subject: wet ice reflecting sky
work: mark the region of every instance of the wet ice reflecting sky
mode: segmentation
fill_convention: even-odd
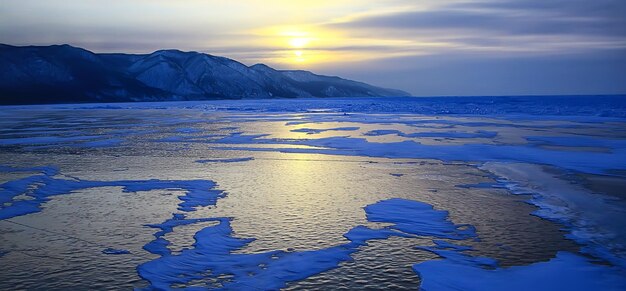
[[[523,151],[544,154],[546,167],[537,166],[537,172],[556,179],[565,179],[584,195],[591,195],[580,175],[560,160],[562,156],[595,154],[601,159],[623,159],[625,139],[622,120],[607,117],[603,122],[583,123],[575,118],[529,120],[471,116],[445,116],[394,114],[278,112],[267,114],[207,110],[205,106],[191,108],[91,109],[29,108],[2,112],[3,127],[0,131],[0,159],[3,165],[15,167],[56,166],[61,171],[55,178],[100,181],[138,180],[209,180],[218,183],[215,188],[228,194],[213,206],[198,207],[196,211],[185,213],[188,218],[230,217],[234,237],[256,239],[234,253],[240,254],[263,253],[276,250],[295,252],[324,249],[347,243],[344,233],[359,225],[378,228],[387,224],[368,221],[363,208],[385,199],[400,198],[425,202],[448,212],[452,223],[475,225],[479,240],[464,240],[456,243],[474,247],[473,255],[495,258],[503,266],[526,265],[551,259],[560,251],[578,252],[580,248],[574,241],[565,239],[562,225],[531,215],[537,208],[524,202],[530,199],[530,195],[513,195],[506,184],[498,185],[490,167],[478,168],[485,162],[531,163]],[[144,287],[148,284],[137,275],[136,266],[159,257],[141,248],[151,241],[156,230],[144,225],[161,223],[171,218],[184,191],[170,188],[126,194],[120,186],[83,189],[50,198],[39,212],[0,221],[1,280],[0,288],[106,288],[114,281],[117,287]],[[342,287],[349,288],[379,287],[415,289],[421,280],[410,268],[414,264],[435,258],[434,254],[413,247],[431,245],[431,238],[394,238],[373,241],[353,254],[354,261],[340,263],[339,267],[287,285],[288,289]],[[406,143],[426,145],[442,152],[466,145],[514,146],[522,152],[519,156],[476,152],[470,147],[467,154],[456,159],[443,159],[435,152],[431,156],[405,149]],[[195,233],[217,223],[209,221],[177,227],[165,236],[174,254],[193,247]],[[600,170],[619,182],[624,169],[606,163],[589,168],[588,176],[596,176]],[[608,249],[619,258],[622,250],[609,248],[614,241],[581,242],[592,255]],[[563,213],[547,213],[561,219],[567,230],[576,228],[584,218]],[[0,182],[14,181],[34,173],[0,172]],[[106,248],[129,250],[131,255],[109,255],[101,252]],[[372,152],[359,148],[360,142],[377,145]],[[510,182],[529,182],[509,174]],[[554,204],[540,204],[545,211]],[[610,225],[597,230],[613,231]],[[558,203],[567,199],[552,197]]]

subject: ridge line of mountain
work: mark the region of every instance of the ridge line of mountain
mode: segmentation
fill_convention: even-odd
[[[373,86],[366,83],[344,79],[336,76],[325,76],[302,70],[276,70],[264,64],[246,65],[228,58],[192,51],[187,52],[174,49],[158,50],[149,54],[97,53],[68,45],[34,46],[16,46],[0,44],[0,104],[22,104],[157,101],[235,99],[295,98],[318,97],[386,97],[411,96],[407,92]]]

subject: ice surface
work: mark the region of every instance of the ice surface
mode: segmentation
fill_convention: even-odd
[[[582,251],[608,261],[626,270],[626,246],[622,245],[626,238],[626,221],[624,221],[624,210],[626,206],[622,200],[616,200],[606,196],[591,193],[579,185],[573,184],[545,171],[541,166],[529,164],[509,163],[492,163],[483,164],[480,168],[494,174],[500,180],[501,184],[509,189],[514,194],[530,194],[534,196],[529,202],[541,208],[533,214],[540,217],[560,223],[567,227],[570,232],[568,237],[585,246]]]
[[[212,159],[196,160],[197,163],[229,163],[244,162],[254,160],[254,158],[252,157],[244,157],[243,158],[239,158],[219,159]]]
[[[236,133],[232,133],[228,136],[227,136],[212,142],[217,143],[236,143],[240,144],[253,143],[258,142],[260,137],[261,138],[270,135],[268,134],[259,134],[247,135],[242,132],[238,132]]]
[[[162,223],[158,224],[150,224],[145,226],[153,228],[157,228],[161,230],[154,234],[155,239],[143,247],[146,250],[154,254],[162,255],[168,255],[172,253],[167,247],[170,242],[164,239],[164,236],[169,233],[173,232],[174,227],[185,225],[193,224],[201,222],[214,221],[219,221],[218,219],[210,218],[203,218],[189,219],[183,214],[173,214],[171,219],[169,219]]]
[[[601,152],[586,152],[582,155],[580,152],[555,150],[523,145],[463,144],[465,145],[426,145],[414,141],[390,142],[370,142],[363,138],[343,137],[332,137],[316,139],[296,140],[262,139],[260,135],[246,135],[239,133],[226,138],[221,139],[215,143],[246,144],[280,144],[301,145],[326,148],[324,149],[300,148],[285,148],[223,147],[215,147],[222,149],[263,151],[275,151],[293,153],[314,153],[334,155],[346,155],[393,158],[411,158],[434,159],[445,161],[474,161],[478,162],[501,161],[511,161],[553,165],[558,167],[582,172],[598,174],[606,173],[610,170],[626,170],[626,148],[618,148],[609,153]]]
[[[285,125],[310,124],[316,127],[290,129],[295,132],[318,133],[328,131],[343,131],[350,136],[338,136],[322,139],[311,139],[267,138],[268,133],[240,131],[227,136],[217,135],[203,136],[187,135],[164,137],[155,141],[168,142],[200,142],[230,144],[265,144],[314,146],[331,148],[323,150],[294,148],[290,149],[264,147],[263,151],[275,151],[399,158],[429,158],[447,161],[512,161],[552,165],[572,170],[596,174],[626,169],[626,143],[624,139],[603,137],[598,135],[536,136],[537,132],[562,128],[580,129],[582,125],[607,124],[624,121],[626,106],[623,96],[605,97],[568,96],[544,98],[526,97],[493,98],[489,97],[447,98],[335,98],[327,99],[187,102],[174,103],[170,102],[114,105],[112,110],[137,110],[174,109],[208,113],[226,111],[235,113],[226,117],[226,121],[255,122],[286,121]],[[86,148],[120,146],[133,135],[150,133],[150,129],[112,129],[95,134],[67,129],[66,135],[58,136],[9,137],[0,138],[0,146],[24,145],[53,147],[57,145]],[[427,145],[415,141],[400,143],[382,143],[368,142],[354,133],[359,127],[353,124],[402,125],[420,127],[442,126],[446,130],[408,133],[397,129],[377,129],[368,131],[364,136],[374,136],[391,134],[409,138],[440,138],[462,140],[472,140],[471,144]],[[136,124],[136,127],[181,125],[174,129],[166,128],[167,132],[198,133],[207,119],[185,116],[144,120],[145,124]],[[499,139],[502,131],[506,132],[512,128],[532,130],[534,135],[527,135],[525,144],[498,141],[492,142],[483,139]],[[81,105],[10,107],[15,110],[42,108],[46,110],[108,108],[107,105]],[[606,152],[590,151],[578,152],[542,147],[540,145],[552,145],[572,147],[599,147],[611,149]],[[83,129],[93,128],[90,120],[77,119],[68,124],[78,125]],[[230,130],[244,128],[239,126],[220,126],[220,130]],[[336,127],[341,122],[350,123],[350,127]],[[333,122],[333,127],[324,127],[323,122]],[[23,128],[16,128],[18,133],[27,130]],[[250,147],[237,149],[262,150]],[[36,150],[42,148],[33,147],[26,150]],[[117,128],[123,124],[113,124]]]
[[[576,136],[528,136],[526,140],[540,144],[573,147],[598,147],[607,148],[613,150],[618,150],[626,148],[626,139],[611,139],[600,137]]]
[[[107,182],[117,186],[123,186],[126,192],[148,191],[160,189],[181,189],[185,191],[185,194],[177,197],[182,201],[179,205],[179,210],[186,211],[194,211],[196,207],[203,207],[215,204],[219,198],[225,197],[226,195],[223,191],[217,190],[210,190],[216,186],[215,182],[208,180],[174,180],[170,181],[156,180],[147,180],[143,181],[121,181]]]
[[[329,131],[355,131],[361,129],[358,127],[338,127],[334,128],[317,129],[311,128],[304,128],[294,129],[290,131],[292,132],[301,132],[309,134],[316,134]]]
[[[99,136],[70,136],[66,137],[60,136],[40,136],[36,137],[11,138],[0,139],[0,145],[40,145],[44,144],[45,145],[59,143],[76,142],[83,141],[87,141],[99,138]]]
[[[82,152],[92,148],[102,148],[93,152],[118,155],[118,146],[148,150],[157,156],[162,149],[171,150],[165,142],[190,142],[188,155],[199,163],[213,163],[210,169],[230,167],[226,163],[250,161],[252,153],[236,153],[237,159],[222,153],[193,155],[204,150],[224,149],[389,158],[434,159],[473,166],[484,163],[482,169],[491,172],[498,181],[458,185],[462,188],[506,188],[515,193],[532,194],[531,202],[541,208],[534,215],[563,224],[570,238],[582,245],[582,252],[616,265],[612,267],[572,253],[563,252],[551,261],[508,268],[498,268],[494,259],[469,255],[471,248],[459,244],[478,237],[472,225],[454,224],[448,218],[448,213],[421,202],[402,199],[384,200],[364,208],[369,225],[348,226],[344,243],[318,249],[298,250],[275,250],[245,253],[254,238],[238,238],[230,223],[239,217],[207,217],[214,209],[200,209],[212,205],[227,195],[210,180],[143,180],[89,181],[64,176],[54,167],[0,167],[0,172],[18,172],[28,176],[0,184],[0,220],[39,211],[51,197],[95,187],[119,187],[126,192],[169,190],[179,193],[178,210],[168,219],[145,226],[155,231],[153,240],[144,245],[144,249],[160,257],[138,267],[139,274],[150,282],[149,288],[194,287],[199,286],[232,289],[251,289],[257,285],[272,290],[339,266],[371,241],[401,237],[423,243],[423,238],[434,239],[435,246],[415,246],[443,258],[415,265],[426,290],[546,289],[601,290],[624,289],[623,277],[626,235],[621,200],[588,193],[543,171],[541,165],[551,165],[567,171],[621,176],[626,168],[626,144],[621,126],[626,120],[626,99],[621,98],[501,98],[478,97],[443,99],[421,98],[373,99],[369,98],[333,99],[229,101],[101,105],[61,105],[18,107],[1,112],[0,147],[18,153],[36,151]],[[169,251],[177,243],[167,237],[178,227],[200,227],[192,246],[179,252]],[[56,128],[48,126],[52,119],[22,118],[31,110],[45,116],[64,109],[82,110],[81,114],[102,114],[102,118],[81,117],[55,121]],[[381,175],[396,182],[411,181],[412,173],[385,167]],[[393,135],[415,140],[401,142],[373,142],[371,136]],[[133,129],[127,129],[128,123],[114,123],[117,110],[122,114],[133,113]],[[446,142],[423,144],[420,138],[440,138]],[[533,165],[516,168],[517,163]],[[12,125],[13,118],[21,121]]]
[[[336,267],[339,261],[350,260],[349,254],[356,250],[344,247],[337,247],[315,251],[295,252],[275,251],[252,254],[237,254],[231,253],[250,243],[253,239],[232,238],[232,231],[228,218],[219,218],[219,224],[205,228],[195,234],[195,242],[192,249],[183,250],[179,255],[167,255],[139,266],[138,271],[139,275],[150,282],[150,288],[161,289],[170,289],[173,284],[180,284],[185,285],[195,280],[201,280],[205,283],[204,288],[246,289],[261,286],[266,290],[274,290],[285,286],[285,282],[299,280],[323,271]]]
[[[626,97],[622,96],[519,96],[503,97],[499,96],[453,97],[438,98],[434,97],[403,97],[381,98],[322,98],[247,100],[224,100],[189,102],[124,103],[108,104],[45,105],[40,107],[64,109],[107,109],[111,110],[126,109],[159,109],[188,108],[201,109],[209,111],[246,111],[269,112],[308,112],[312,109],[322,108],[332,112],[350,113],[354,112],[403,113],[434,115],[447,115],[504,116],[529,118],[536,119],[538,115],[543,119],[551,118],[556,119],[565,116],[569,121],[574,117],[583,117],[586,122],[598,121],[603,122],[612,118],[626,118]],[[23,108],[23,106],[13,106],[8,108]]]
[[[421,289],[426,291],[465,290],[469,291],[508,290],[613,290],[626,290],[626,278],[622,272],[612,267],[604,265],[595,264],[588,259],[568,252],[559,252],[557,257],[547,262],[541,262],[526,266],[516,266],[508,268],[486,269],[471,260],[447,259],[427,261],[413,266],[414,271],[419,274],[422,280]]]
[[[176,132],[181,133],[195,133],[202,132],[202,130],[197,128],[178,128],[177,127]]]
[[[42,173],[48,176],[53,176],[58,174],[59,172],[58,168],[49,166],[33,167],[12,167],[8,166],[0,165],[0,172],[23,172]]]
[[[130,254],[131,252],[127,250],[119,249],[107,248],[102,251],[103,254],[112,255],[117,255]]]
[[[301,280],[313,275],[338,267],[340,262],[352,260],[351,255],[370,240],[379,239],[386,239],[392,236],[410,237],[427,236],[455,239],[471,238],[476,234],[471,226],[456,225],[449,221],[447,212],[433,209],[430,204],[404,199],[389,199],[367,206],[365,210],[369,221],[391,223],[389,227],[374,229],[363,226],[356,226],[343,236],[350,242],[336,246],[316,250],[302,251],[285,251],[279,250],[260,253],[235,253],[255,239],[234,238],[229,218],[215,218],[219,224],[205,228],[195,234],[193,249],[187,249],[176,255],[172,255],[166,248],[168,242],[162,237],[177,225],[199,222],[195,220],[188,220],[181,216],[176,216],[161,225],[150,225],[162,230],[155,235],[156,239],[144,247],[154,253],[161,254],[162,257],[139,266],[138,271],[141,277],[149,281],[152,288],[167,289],[176,284],[186,285],[195,280],[202,280],[206,287],[238,290],[262,286],[263,290],[275,290],[285,287],[287,282]]]
[[[447,220],[448,215],[447,211],[433,209],[431,205],[421,202],[397,198],[383,201],[366,207],[365,209],[368,221],[377,222],[384,222],[395,223],[391,228],[399,230],[406,233],[423,236],[431,236],[440,238],[457,239],[466,239],[475,236],[475,231],[472,225],[456,225]]]
[[[496,260],[486,257],[477,257],[469,255],[464,253],[464,251],[473,250],[469,247],[460,246],[449,243],[445,243],[441,241],[436,241],[436,246],[419,246],[415,248],[426,251],[431,252],[441,257],[446,259],[448,261],[466,265],[471,265],[479,267],[492,268],[496,268],[498,265]]]
[[[438,132],[423,132],[411,133],[407,134],[398,130],[374,130],[366,133],[363,135],[369,136],[394,135],[410,138],[430,137],[435,138],[493,138],[497,136],[497,132],[480,130],[475,132],[460,132],[456,131]]]
[[[515,266],[507,268],[498,268],[496,261],[490,258],[473,256],[463,253],[472,249],[471,247],[461,246],[442,240],[434,240],[435,246],[417,248],[437,254],[441,259],[422,262],[414,265],[413,270],[422,278],[421,290],[524,290],[623,290],[626,286],[626,278],[624,269],[600,264],[589,259],[569,252],[559,252],[556,257],[546,262],[542,262],[524,266]]]
[[[458,251],[463,251],[470,250],[473,248],[468,246],[463,246],[451,243],[447,241],[443,240],[434,240],[432,241],[436,244],[436,248],[441,249],[450,249]]]
[[[95,141],[90,141],[82,143],[78,145],[79,147],[94,148],[114,147],[119,145],[123,143],[123,139],[116,138],[112,138],[112,139],[99,140]]]
[[[17,169],[17,171],[38,171],[43,170],[42,174],[34,175],[0,184],[0,220],[41,211],[41,204],[46,203],[51,196],[69,194],[75,191],[83,189],[114,186],[123,187],[125,192],[149,191],[159,189],[182,189],[186,194],[178,197],[183,201],[178,205],[180,210],[193,211],[195,207],[213,205],[220,198],[226,195],[221,191],[211,189],[217,184],[208,180],[188,180],[178,181],[174,180],[168,181],[158,180],[114,181],[95,181],[62,179],[53,177],[58,173],[48,167],[40,167],[29,169]],[[29,199],[25,200],[16,200],[15,197],[24,193]],[[10,168],[4,166],[5,170]]]

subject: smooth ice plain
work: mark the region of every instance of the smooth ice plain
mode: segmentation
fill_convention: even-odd
[[[626,290],[626,97],[566,96],[561,97],[359,98],[26,106],[4,107],[0,114],[0,289],[111,289],[336,290],[363,289],[450,290]]]

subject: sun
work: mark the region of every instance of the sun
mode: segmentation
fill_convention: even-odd
[[[264,41],[263,45],[273,47],[275,51],[272,58],[272,62],[280,62],[299,67],[305,66],[311,66],[323,61],[327,61],[334,57],[334,52],[325,48],[341,42],[343,38],[335,31],[324,30],[316,26],[290,25],[288,26],[273,26],[259,29],[253,32],[263,37]]]
[[[309,46],[312,41],[316,40],[314,36],[308,31],[304,30],[287,30],[279,33],[279,35],[283,37],[286,41],[289,47],[296,49],[301,49]]]
[[[302,37],[297,37],[289,39],[289,45],[293,48],[303,48],[307,46],[310,43],[311,39],[312,38]]]
[[[294,56],[291,59],[292,62],[301,63],[307,61],[307,56],[306,58],[304,52],[310,44],[314,39],[309,32],[301,31],[290,31],[282,34],[287,37],[287,42]]]

